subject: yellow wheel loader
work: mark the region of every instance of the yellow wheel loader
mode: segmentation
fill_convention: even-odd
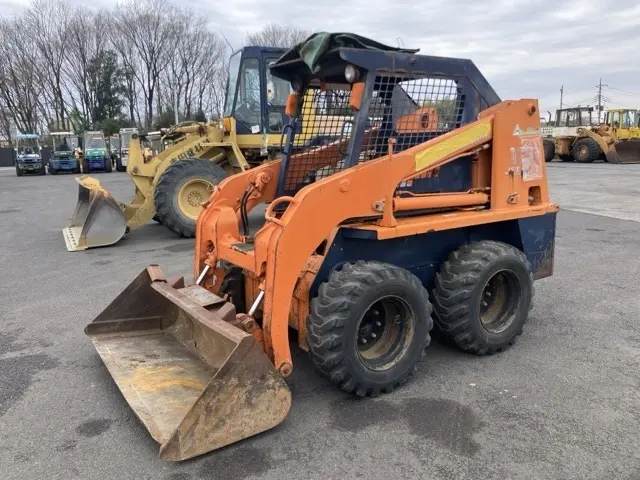
[[[280,146],[283,126],[288,122],[284,112],[288,93],[292,92],[289,83],[271,76],[267,67],[283,53],[283,49],[251,46],[237,51],[230,58],[224,118],[216,123],[203,123],[188,122],[177,125],[165,132],[164,137],[169,144],[158,155],[149,155],[135,134],[131,136],[125,171],[135,185],[135,197],[129,204],[116,201],[97,179],[86,175],[75,178],[79,185],[78,200],[69,223],[63,232],[67,250],[74,251],[115,244],[128,232],[144,225],[154,218],[171,230],[184,237],[193,237],[197,218],[202,204],[221,180],[231,174],[244,171],[274,157]]]
[[[160,458],[173,461],[191,458],[273,428],[286,418],[293,398],[286,381],[294,369],[291,343],[308,352],[319,373],[346,393],[362,397],[389,394],[415,376],[429,346],[434,324],[464,352],[477,355],[498,354],[512,345],[523,331],[533,302],[533,281],[553,275],[557,206],[549,199],[537,100],[502,101],[471,61],[420,55],[415,51],[388,47],[356,35],[320,33],[283,55],[272,68],[273,74],[291,82],[295,91],[287,101],[288,124],[282,157],[223,180],[206,202],[197,222],[194,262],[194,283],[187,285],[183,278],[165,277],[158,266],[149,266],[85,328],[121,393],[160,447]],[[247,213],[267,203],[262,226],[249,224]],[[340,105],[317,107],[316,97],[339,99]],[[297,129],[302,119],[316,115],[307,129]],[[314,141],[316,147],[297,148]]]
[[[609,109],[606,114],[604,123],[590,128],[579,128],[578,132],[581,137],[576,140],[572,147],[576,161],[584,163],[591,163],[603,153],[609,163],[623,164],[640,163],[640,110],[634,109]]]

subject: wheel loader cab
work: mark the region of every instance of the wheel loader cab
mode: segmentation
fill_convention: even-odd
[[[224,110],[225,128],[231,129],[230,123],[233,118],[235,125],[235,132],[239,137],[239,143],[243,143],[243,136],[254,136],[258,134],[280,136],[283,128],[288,122],[285,112],[286,101],[292,90],[289,82],[271,75],[269,65],[276,61],[285,51],[285,49],[254,46],[249,46],[234,53],[229,60],[229,75]]]

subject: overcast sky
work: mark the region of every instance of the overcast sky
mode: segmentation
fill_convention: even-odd
[[[258,31],[265,22],[292,24],[313,31],[354,32],[396,47],[401,42],[406,48],[420,48],[420,53],[468,58],[473,60],[503,99],[530,97],[539,99],[542,111],[555,110],[560,104],[560,87],[564,84],[564,102],[566,106],[594,104],[600,77],[607,86],[602,90],[608,107],[625,106],[640,107],[640,2],[636,0],[519,0],[486,1],[472,0],[354,0],[227,0],[223,1],[197,0],[173,2],[187,4],[199,14],[208,18],[212,29],[223,33],[235,47],[240,47],[247,32]],[[29,0],[0,0],[0,11],[5,15],[19,11]],[[76,0],[93,8],[115,6],[115,0]]]

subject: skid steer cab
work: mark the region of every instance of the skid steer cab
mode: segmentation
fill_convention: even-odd
[[[117,201],[95,178],[83,176],[77,178],[79,185],[78,200],[68,226],[62,230],[68,251],[75,251],[117,243],[127,232],[138,229],[153,219],[183,237],[194,237],[197,217],[214,188],[229,175],[245,171],[275,157],[280,150],[283,127],[290,122],[285,113],[286,100],[292,91],[289,82],[271,75],[267,67],[286,51],[278,48],[251,46],[235,52],[230,59],[223,119],[203,123],[183,122],[166,130],[162,139],[166,147],[156,154],[147,155],[141,142],[143,135],[129,130],[120,132],[122,149],[115,168],[126,172],[135,185],[135,199],[128,204]]]
[[[271,68],[272,75],[291,83],[295,91],[287,102],[288,123],[283,157],[222,180],[209,198],[197,222],[193,283],[165,276],[156,265],[147,268],[85,329],[129,404],[161,446],[161,459],[178,460],[202,454],[274,427],[286,417],[292,398],[285,379],[294,371],[290,340],[309,353],[319,372],[343,391],[363,397],[389,393],[409,380],[423,360],[435,325],[466,353],[492,355],[510,347],[522,333],[533,301],[533,281],[552,275],[557,206],[549,200],[537,100],[502,101],[470,60],[418,55],[415,50],[395,49],[356,35],[318,33],[285,54]],[[262,225],[250,225],[247,213],[267,202]],[[314,147],[298,148],[321,134],[326,137]],[[303,117],[315,122],[299,128]]]

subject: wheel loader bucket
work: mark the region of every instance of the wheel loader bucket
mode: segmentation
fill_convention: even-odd
[[[627,164],[640,163],[640,140],[627,140],[618,142],[613,148],[613,155],[606,155],[607,161],[610,163]]]
[[[127,227],[127,221],[122,209],[112,196],[102,187],[97,179],[87,176],[75,177],[79,184],[78,199],[68,227],[63,229],[63,234],[68,251],[84,250],[88,248],[111,245],[117,242],[125,235]]]
[[[235,306],[196,284],[185,287],[182,279],[168,283],[157,266],[149,266],[85,329],[121,392],[137,416],[160,446],[160,458],[176,462],[214,450],[275,427],[287,416],[291,403],[290,390],[254,336],[229,323],[235,318]]]

